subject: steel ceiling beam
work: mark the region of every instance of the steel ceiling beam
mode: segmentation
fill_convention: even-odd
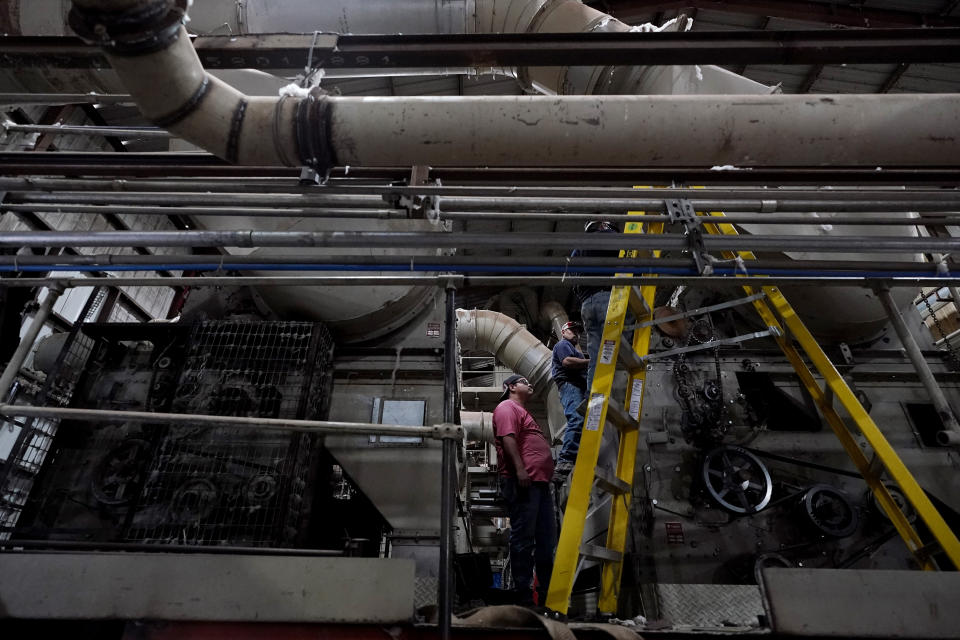
[[[264,34],[237,36],[199,36],[192,41],[205,69],[279,69],[304,68],[311,53],[314,66],[330,69],[438,67],[543,66],[571,65],[766,64],[893,63],[960,62],[960,28],[928,29],[901,29],[765,31],[725,31],[590,33],[322,36],[315,45],[312,35]],[[20,37],[0,39],[0,67],[104,68],[110,65],[99,48],[72,37]]]
[[[863,28],[877,28],[915,26],[936,27],[960,27],[960,18],[947,16],[942,10],[936,14],[927,14],[898,10],[845,6],[841,6],[835,2],[819,2],[784,0],[595,0],[587,3],[625,22],[634,22],[644,19],[654,12],[667,11],[691,7],[720,12],[766,16],[793,20]]]

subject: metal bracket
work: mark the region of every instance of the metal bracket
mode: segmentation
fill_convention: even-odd
[[[776,326],[771,326],[766,330],[718,340],[713,340],[698,345],[694,345],[661,352],[653,353],[643,357],[642,360],[648,362],[669,357],[676,355],[711,349],[723,345],[728,345],[737,344],[749,340],[772,336],[779,337],[780,333]]]
[[[308,167],[302,167],[299,179],[299,185],[304,186],[320,186],[325,183],[325,179],[315,169]]]
[[[446,440],[444,439],[458,440],[462,440],[464,436],[464,431],[462,426],[453,424],[446,423],[432,426],[433,432],[431,436],[433,439]]]
[[[675,320],[703,314],[710,312],[746,304],[765,297],[766,293],[761,292],[742,298],[699,308],[650,320],[626,327],[625,330],[631,329],[642,328],[647,326],[663,324]]]
[[[678,223],[683,224],[688,241],[689,250],[694,261],[695,267],[699,275],[712,275],[713,269],[704,243],[701,222],[689,200],[683,199],[666,199],[665,204],[665,210],[671,223]]]

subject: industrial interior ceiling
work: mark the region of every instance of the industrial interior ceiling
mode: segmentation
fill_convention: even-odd
[[[960,443],[956,217],[960,200],[960,3],[954,0],[848,2],[579,0],[7,0],[0,8],[0,327],[0,415],[0,616],[30,621],[81,620],[117,637],[187,633],[196,621],[349,624],[434,622],[441,638],[451,635],[451,613],[510,601],[509,523],[498,487],[491,418],[505,377],[518,372],[535,383],[532,413],[557,444],[566,424],[549,361],[563,322],[580,317],[575,285],[656,287],[635,446],[627,473],[612,425],[598,434],[597,478],[621,473],[629,519],[611,593],[609,558],[575,558],[562,612],[572,620],[610,620],[629,631],[867,637],[953,637],[960,542]],[[584,549],[608,536],[616,509],[596,486],[582,523]],[[561,526],[573,521],[574,479],[554,486]],[[624,234],[583,234],[584,223],[601,217],[617,224]],[[638,393],[620,373],[609,397]],[[765,299],[778,313],[772,320],[750,308]],[[111,620],[158,620],[157,624],[109,626]]]

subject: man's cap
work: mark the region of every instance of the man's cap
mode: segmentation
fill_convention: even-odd
[[[615,224],[609,221],[597,219],[598,220],[591,220],[586,223],[583,230],[588,233],[600,231],[610,231],[617,232],[618,230]]]
[[[510,391],[509,387],[513,384],[522,379],[526,379],[526,376],[514,374],[509,377],[503,381],[503,391],[498,401],[506,400],[509,396]]]
[[[561,331],[570,330],[577,333],[581,333],[583,330],[583,326],[580,322],[574,321],[570,321],[561,326]]]

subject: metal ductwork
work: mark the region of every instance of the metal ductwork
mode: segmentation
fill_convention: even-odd
[[[103,45],[111,65],[147,117],[185,139],[232,162],[244,164],[310,166],[322,173],[332,165],[400,166],[708,166],[867,165],[927,166],[952,164],[959,130],[955,95],[631,95],[639,93],[767,94],[768,88],[716,67],[545,67],[516,69],[518,79],[547,93],[584,95],[556,98],[539,96],[362,98],[324,96],[317,89],[305,96],[261,97],[246,95],[204,71],[182,25],[189,0],[74,0],[70,23],[80,35]],[[351,32],[401,31],[408,27],[422,33],[464,32],[545,32],[628,31],[630,27],[575,0],[475,0],[435,4],[428,12],[398,11],[393,3],[310,2],[303,0],[281,5],[261,0],[239,3],[223,0],[197,5],[191,28],[201,33],[223,29],[239,33],[312,27]],[[375,337],[391,328],[378,327],[382,319],[411,318],[431,300],[427,292],[392,288],[346,315],[331,315],[325,301],[268,293],[269,302],[283,311],[318,313],[335,328],[364,327],[347,340]],[[61,6],[33,2],[16,4],[20,30],[50,31],[62,14]],[[847,318],[851,325],[871,326],[885,317],[873,299],[862,317]],[[803,313],[834,306],[796,301]],[[280,225],[300,229],[313,224],[294,219]],[[215,229],[227,221],[200,221]]]
[[[323,171],[333,164],[375,166],[415,165],[574,166],[710,165],[887,164],[926,166],[952,163],[959,126],[954,116],[954,95],[720,96],[581,96],[558,99],[538,96],[369,98],[329,97],[318,93],[264,99],[244,95],[204,71],[181,23],[188,0],[75,0],[70,23],[83,37],[101,43],[113,67],[147,118],[233,163],[266,165],[308,165]],[[568,31],[629,27],[574,0],[494,0],[476,3],[476,27],[493,30]],[[575,68],[527,72],[535,84],[571,92],[603,89],[598,83],[573,81]],[[724,93],[736,92],[743,87],[725,85]],[[633,91],[644,89],[644,83],[633,83]],[[754,92],[765,88],[752,82]]]
[[[556,336],[558,340],[561,338],[561,328],[569,319],[566,311],[562,304],[556,301],[547,301],[541,306],[540,317],[541,322],[550,328],[552,335]]]
[[[495,440],[495,436],[493,428],[493,416],[492,412],[478,411],[479,412],[465,411],[460,411],[461,424],[465,433],[467,440],[473,440],[493,444]]]
[[[516,373],[525,376],[535,387],[535,397],[544,398],[547,410],[548,426],[552,440],[562,433],[566,423],[559,397],[559,392],[551,377],[552,352],[538,339],[515,320],[496,311],[457,309],[457,339],[463,349],[484,351],[493,354],[499,362]]]

